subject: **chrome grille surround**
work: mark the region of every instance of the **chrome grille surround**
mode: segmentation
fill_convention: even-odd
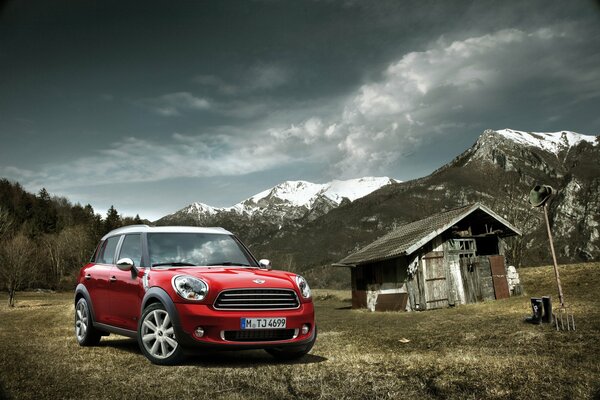
[[[220,292],[213,304],[213,307],[218,310],[235,310],[239,311],[250,310],[291,310],[300,308],[300,301],[295,291],[291,289],[261,288],[244,288],[242,289],[227,289]]]

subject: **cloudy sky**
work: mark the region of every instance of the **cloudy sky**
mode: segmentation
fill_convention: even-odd
[[[569,130],[592,135],[600,135],[600,4],[593,1],[268,1],[92,1],[31,0],[0,2],[0,176],[20,182],[32,192],[44,187],[75,202],[90,203],[102,215],[113,204],[121,213],[155,219],[197,200],[216,206],[229,206],[282,181],[302,179],[317,182],[365,176],[390,176],[404,181],[426,175],[464,151],[486,129],[510,128],[529,131]]]

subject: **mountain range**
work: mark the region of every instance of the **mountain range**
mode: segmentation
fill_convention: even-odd
[[[521,229],[523,236],[507,242],[507,261],[516,265],[533,265],[551,262],[543,218],[540,209],[533,209],[527,202],[529,190],[539,183],[552,185],[558,191],[548,208],[559,260],[564,262],[598,259],[600,255],[600,138],[568,131],[554,132],[527,132],[509,129],[484,131],[474,144],[450,162],[426,177],[404,182],[388,178],[367,178],[318,184],[301,181],[287,181],[228,208],[214,208],[198,202],[158,220],[157,224],[214,225],[225,227],[240,236],[259,257],[271,258],[274,266],[304,273],[318,286],[347,286],[348,271],[330,266],[350,252],[363,246],[397,226],[446,210],[478,201],[487,205]]]
[[[351,202],[387,185],[398,182],[393,179],[385,177],[365,177],[360,179],[338,180],[323,184],[318,184],[305,181],[286,181],[251,197],[230,207],[215,207],[199,202],[195,202],[172,214],[166,216],[155,222],[160,225],[174,224],[193,225],[207,225],[228,218],[236,218],[273,225],[278,229],[298,219],[314,220],[346,202]]]

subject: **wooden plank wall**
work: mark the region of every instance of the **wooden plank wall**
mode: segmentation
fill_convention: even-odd
[[[440,308],[448,306],[448,289],[445,259],[443,251],[432,251],[423,256],[422,262],[422,266],[424,270],[424,282],[426,297],[427,309],[431,309]]]
[[[480,287],[481,296],[483,300],[495,300],[495,295],[493,281],[491,272],[490,261],[488,256],[481,256],[477,258],[477,265],[478,276]]]

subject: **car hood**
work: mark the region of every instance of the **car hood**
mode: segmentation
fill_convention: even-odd
[[[171,278],[178,275],[188,275],[200,278],[207,282],[210,288],[219,290],[237,288],[277,288],[296,289],[295,279],[294,281],[295,274],[283,271],[267,270],[256,268],[224,267],[171,267],[169,268],[152,268],[151,275],[159,274],[163,277],[167,277]]]

